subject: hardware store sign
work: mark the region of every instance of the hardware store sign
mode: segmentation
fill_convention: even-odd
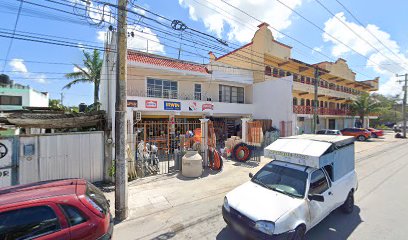
[[[165,101],[164,102],[164,110],[181,110],[181,102]]]

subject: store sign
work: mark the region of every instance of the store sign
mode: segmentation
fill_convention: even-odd
[[[206,104],[202,104],[202,111],[209,110],[213,110],[214,106],[212,103],[204,103]]]
[[[164,110],[181,110],[181,102],[165,101],[164,102]]]
[[[197,102],[190,102],[189,107],[189,111],[197,111],[199,108],[198,104],[199,105]]]
[[[11,186],[11,179],[12,167],[11,169],[12,161],[12,139],[0,139],[0,169],[1,167],[0,171],[0,187],[4,187]]]
[[[158,102],[155,100],[146,100],[145,103],[145,108],[156,109],[158,106]]]
[[[138,106],[138,101],[136,100],[127,100],[127,107],[137,108]]]

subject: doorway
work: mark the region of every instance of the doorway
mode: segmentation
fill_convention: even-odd
[[[335,119],[329,119],[328,126],[329,129],[335,129],[335,128],[336,122],[335,124]]]

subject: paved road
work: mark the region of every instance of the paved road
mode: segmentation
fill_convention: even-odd
[[[407,239],[408,231],[406,225],[408,217],[408,142],[403,140],[397,141],[373,140],[373,142],[363,143],[358,143],[356,157],[356,168],[359,180],[359,189],[356,193],[356,205],[354,213],[350,215],[344,215],[339,211],[335,211],[307,234],[307,239],[319,240],[352,239],[362,240],[367,239]],[[174,207],[166,211],[130,221],[115,228],[116,234],[116,239],[216,239],[223,240],[241,238],[228,228],[227,228],[220,213],[222,199],[228,189],[221,189],[219,191],[197,200]]]

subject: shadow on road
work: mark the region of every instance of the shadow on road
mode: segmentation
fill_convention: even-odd
[[[362,221],[360,214],[360,208],[356,205],[353,213],[349,215],[343,213],[338,209],[334,211],[326,218],[307,233],[306,238],[308,240],[323,240],[327,239],[334,240],[342,240],[347,239]]]
[[[327,217],[321,222],[312,229],[306,234],[306,240],[343,240],[348,239],[351,234],[357,227],[362,221],[360,217],[360,208],[356,205],[353,213],[349,215],[344,214],[338,209],[334,211]],[[217,240],[225,240],[229,239],[240,240],[245,240],[229,227],[225,226],[218,234],[216,237]]]

